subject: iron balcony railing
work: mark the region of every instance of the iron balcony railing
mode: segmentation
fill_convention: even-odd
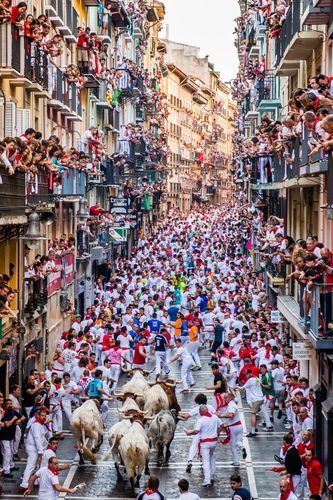
[[[275,47],[276,61],[275,65],[278,66],[282,59],[287,48],[295,34],[301,31],[301,0],[294,0],[291,4],[287,13],[286,18],[283,23],[281,31],[278,38],[275,41]]]
[[[0,185],[0,213],[7,211],[20,211],[24,212],[25,200],[25,173],[17,171],[13,175],[9,175],[7,170],[1,165],[0,167],[0,171],[2,182]]]

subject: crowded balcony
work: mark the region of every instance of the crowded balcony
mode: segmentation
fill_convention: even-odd
[[[265,269],[269,288],[277,297],[278,308],[282,314],[302,338],[309,340],[316,349],[333,349],[333,287],[331,283],[332,259],[332,253],[313,237],[309,237],[305,240],[300,239],[295,242],[291,236],[284,236],[283,220],[271,215],[266,224],[260,227],[253,240],[254,253],[259,259],[261,268]]]
[[[121,0],[107,0],[106,4],[113,23],[116,28],[127,28],[130,24],[130,18],[125,6],[124,2]],[[95,0],[84,0],[89,2]]]
[[[23,86],[28,90],[38,93],[42,96],[47,96],[48,82],[48,55],[35,44],[33,52],[32,50],[32,42],[20,32],[14,24],[4,24],[0,26],[0,37],[2,44],[0,55],[0,76],[12,78],[10,81],[13,86]]]
[[[49,85],[51,98],[48,104],[50,107],[59,111],[70,119],[80,121],[82,120],[82,105],[79,99],[80,94],[78,85],[73,82],[69,82],[67,75],[58,67],[53,68],[53,78]]]
[[[282,25],[281,30],[275,40],[275,65],[277,69],[277,75],[282,76],[286,76],[294,74],[299,68],[300,60],[307,60],[311,55],[313,50],[321,44],[323,34],[319,31],[309,30],[307,26],[302,24],[301,0],[297,0],[292,2],[287,12],[286,17]]]

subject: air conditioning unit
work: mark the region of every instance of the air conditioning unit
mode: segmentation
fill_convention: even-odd
[[[60,295],[60,311],[63,312],[67,310],[68,308],[68,294],[66,291],[62,291]]]

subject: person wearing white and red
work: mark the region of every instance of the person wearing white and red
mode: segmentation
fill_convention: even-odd
[[[199,434],[200,442],[200,452],[202,459],[204,475],[204,479],[203,486],[209,486],[214,479],[214,475],[216,470],[215,453],[216,448],[221,425],[218,417],[210,413],[206,405],[201,405],[199,409],[200,417],[197,422],[195,430],[189,431],[185,430],[185,432],[188,436]]]
[[[290,480],[282,479],[279,486],[280,490],[279,500],[298,500],[298,498],[293,492],[291,489],[291,485],[289,481]]]
[[[307,471],[307,476],[308,486],[311,493],[312,494],[322,495],[323,493],[324,483],[323,470],[322,466],[319,461],[315,459],[313,450],[308,448],[305,452],[305,464]]]
[[[146,490],[141,493],[137,496],[136,500],[165,500],[165,497],[159,491],[159,480],[157,476],[153,475],[151,475],[148,480]]]
[[[54,435],[57,435],[60,439],[64,437],[61,433],[63,425],[62,406],[62,400],[65,395],[65,391],[62,385],[62,381],[60,378],[56,378],[51,386],[49,394],[50,402],[50,409],[52,413],[52,428]]]
[[[76,493],[77,489],[75,488],[69,488],[61,486],[59,482],[59,470],[61,470],[59,464],[59,460],[55,457],[51,457],[49,460],[48,466],[41,468],[29,478],[28,488],[23,495],[28,496],[32,492],[35,481],[38,480],[39,486],[38,500],[56,500],[58,497],[58,493],[68,493],[72,494]]]
[[[224,399],[225,405],[218,414],[218,417],[222,419],[226,433],[226,437],[221,443],[225,445],[230,443],[231,451],[232,451],[233,463],[232,465],[236,466],[240,466],[239,458],[239,454],[242,450],[244,460],[247,456],[247,454],[243,442],[243,427],[241,422],[237,405],[234,400],[234,396],[230,393],[224,393]]]
[[[209,413],[214,414],[215,412],[215,408],[207,403],[207,395],[200,393],[195,397],[194,401],[197,405],[187,412],[180,412],[181,418],[187,420],[192,417],[196,418],[196,422],[201,418],[199,410],[201,405],[206,405],[208,409]],[[198,449],[200,440],[199,433],[192,436],[190,448],[188,454],[188,462],[186,470],[187,473],[190,473],[192,468],[192,463],[194,459],[198,454]]]
[[[46,411],[40,410],[36,415],[30,426],[25,443],[27,455],[27,461],[20,488],[24,490],[28,488],[29,478],[36,468],[40,466],[44,452],[47,448],[48,442],[46,435],[47,430],[45,424],[47,416]]]

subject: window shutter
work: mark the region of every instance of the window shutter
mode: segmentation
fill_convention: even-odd
[[[5,136],[4,123],[4,100],[1,96],[0,99],[0,138],[2,138]]]
[[[23,134],[24,134],[25,130],[31,126],[30,123],[30,109],[17,109],[17,135],[19,136]]]
[[[16,103],[12,102],[7,102],[5,106],[5,118],[6,116],[5,125],[5,137],[9,136],[13,137],[17,135],[16,132]]]
[[[8,49],[9,49],[7,32],[11,25],[8,26],[7,24],[1,24],[0,27],[0,67],[7,67],[11,65],[7,63],[10,57],[10,54],[8,54]]]

